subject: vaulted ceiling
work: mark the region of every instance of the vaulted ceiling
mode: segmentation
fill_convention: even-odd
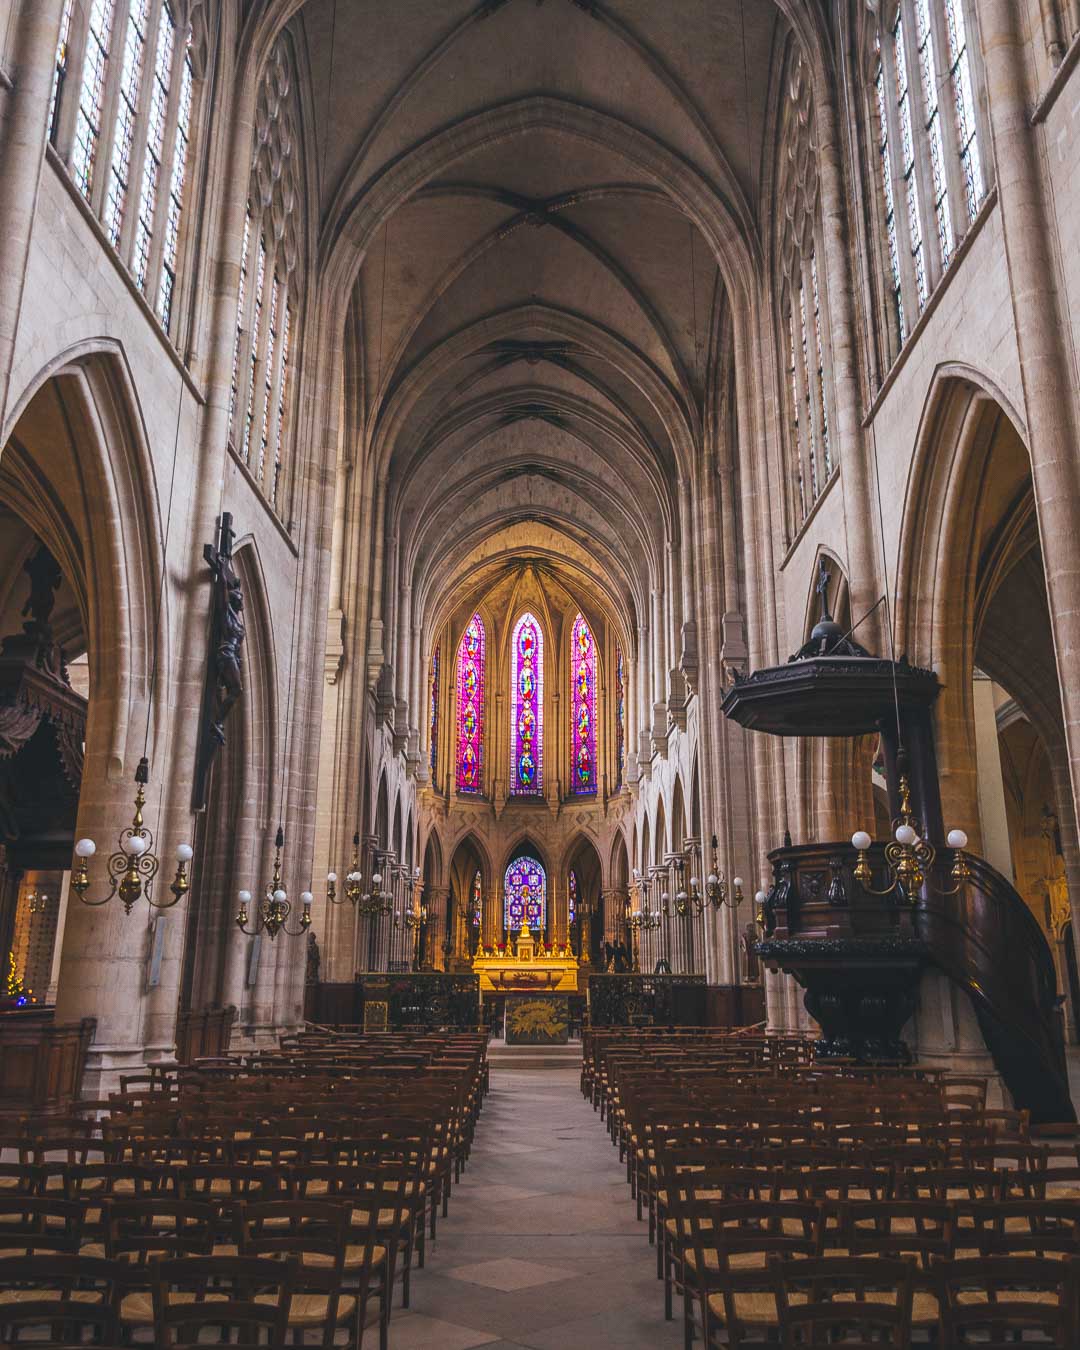
[[[311,69],[325,221],[331,235],[385,192],[389,204],[367,236],[352,299],[349,343],[355,437],[387,482],[388,525],[401,542],[400,567],[413,588],[414,610],[430,626],[524,551],[563,570],[572,586],[593,588],[628,630],[648,612],[648,594],[663,576],[665,547],[679,540],[679,490],[700,440],[706,374],[725,300],[724,270],[717,263],[717,224],[752,252],[770,77],[783,24],[773,0],[398,0],[307,0],[298,20]],[[410,190],[393,197],[387,184],[409,174]]]

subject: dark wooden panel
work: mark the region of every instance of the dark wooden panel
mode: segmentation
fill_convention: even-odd
[[[36,1011],[25,1014],[18,1010],[0,1014],[0,1118],[22,1115],[43,1116],[66,1113],[79,1095],[88,1051],[96,1024],[95,1019],[84,1019],[78,1023],[55,1025],[51,1013]]]

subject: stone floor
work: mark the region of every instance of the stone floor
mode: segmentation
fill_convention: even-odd
[[[682,1345],[682,1319],[665,1323],[653,1249],[648,1245],[645,1225],[637,1222],[623,1168],[598,1116],[580,1095],[578,1073],[564,1070],[494,1071],[467,1171],[452,1195],[449,1218],[441,1222],[424,1271],[414,1272],[411,1310],[395,1309],[390,1334],[390,1350],[464,1350],[479,1346],[516,1346],[547,1350],[576,1347],[654,1350]]]

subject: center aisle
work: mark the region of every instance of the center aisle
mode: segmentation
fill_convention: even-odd
[[[664,1321],[662,1286],[655,1277],[655,1251],[648,1245],[646,1225],[637,1221],[624,1171],[604,1126],[580,1093],[578,1072],[563,1069],[493,1070],[490,1091],[480,1118],[469,1165],[452,1194],[449,1218],[441,1222],[424,1270],[413,1272],[411,1310],[395,1309],[390,1330],[390,1350],[464,1350],[476,1346],[519,1346],[542,1350],[675,1347],[682,1345],[682,1319]]]

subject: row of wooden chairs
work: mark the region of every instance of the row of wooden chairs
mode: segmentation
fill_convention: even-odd
[[[303,1064],[302,1046],[258,1055],[256,1068],[235,1057],[188,1068],[130,1076],[118,1092],[61,1122],[23,1121],[0,1145],[0,1343],[62,1344],[69,1336],[99,1344],[180,1344],[216,1327],[218,1336],[238,1335],[242,1344],[360,1344],[373,1303],[382,1350],[386,1350],[395,1285],[408,1307],[411,1267],[424,1264],[424,1248],[465,1164],[486,1087],[486,1044],[483,1037],[420,1037],[405,1046],[392,1035],[362,1054],[364,1038],[350,1037],[350,1065]],[[360,1060],[379,1060],[374,1078]]]
[[[707,1346],[866,1344],[1004,1345],[1017,1338],[1062,1349],[1080,1345],[1077,1272],[1080,1261],[1080,1132],[1070,1126],[1033,1129],[1024,1112],[990,1110],[985,1080],[793,1062],[763,1045],[751,1055],[721,1053],[715,1037],[609,1034],[594,1044],[592,1069],[583,1075],[582,1090],[605,1119],[656,1252],[667,1317],[681,1294],[686,1346],[700,1336]]]

